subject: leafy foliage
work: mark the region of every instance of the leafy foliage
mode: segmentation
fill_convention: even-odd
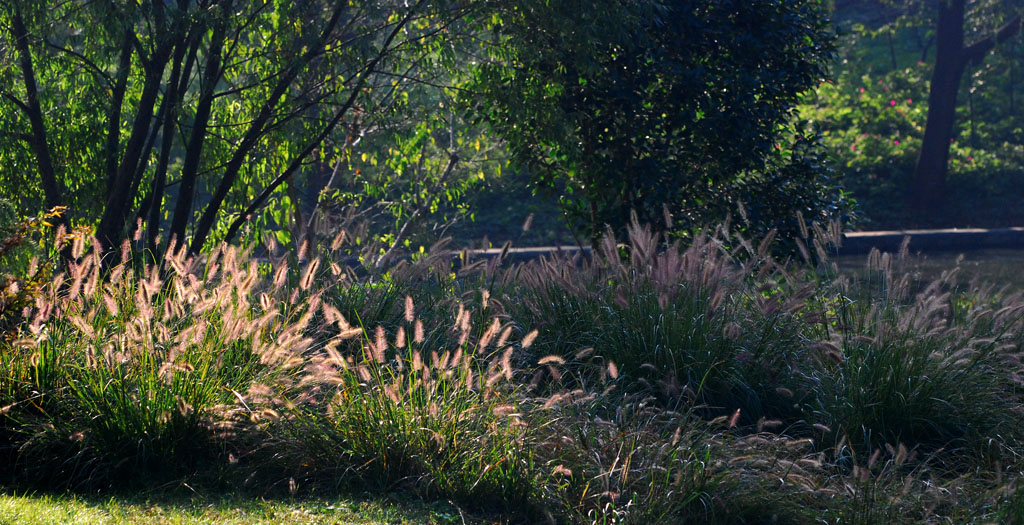
[[[1018,66],[1022,49],[1019,37],[996,47],[983,63],[970,65],[960,90],[949,161],[948,197],[930,218],[905,208],[927,118],[930,80],[933,69],[935,8],[928,2],[888,2],[896,5],[888,9],[879,4],[868,10],[860,2],[838,8],[835,16],[843,32],[831,82],[825,83],[800,105],[800,115],[819,128],[838,183],[858,202],[863,227],[882,229],[917,227],[992,227],[1015,226],[1022,219],[1020,161],[1024,152],[1019,115],[1021,75]],[[966,38],[971,42],[987,36],[1012,10],[1013,2],[972,2]]]
[[[24,313],[33,306],[48,280],[53,269],[53,255],[48,248],[49,234],[55,220],[65,212],[61,208],[54,209],[38,217],[19,220],[13,206],[0,199],[0,340],[13,340],[24,322]]]
[[[813,132],[790,126],[797,97],[822,79],[833,41],[824,6],[817,2],[695,2],[683,1],[605,2],[598,10],[586,2],[513,2],[493,16],[490,26],[495,38],[487,50],[492,60],[481,65],[468,102],[475,112],[508,142],[516,164],[529,173],[535,187],[556,191],[573,224],[596,240],[608,225],[622,234],[632,209],[648,224],[663,224],[664,207],[674,216],[676,228],[683,231],[724,219],[741,202],[757,207],[761,189],[773,187],[786,197],[762,206],[757,227],[765,231],[790,219],[794,210],[803,209],[807,215],[835,214],[836,195],[830,194],[813,151],[795,144],[813,139]],[[780,179],[793,182],[780,187]]]
[[[388,179],[372,179],[367,188],[387,188],[386,198],[405,204],[391,206],[395,221],[437,210],[436,194],[456,198],[467,178],[461,173],[439,182],[446,159],[456,151],[423,153],[417,145],[438,126],[433,112],[409,113],[407,99],[438,97],[433,91],[407,87],[428,81],[453,60],[446,54],[467,8],[446,2],[247,2],[185,0],[141,6],[98,4],[90,2],[7,2],[0,11],[2,32],[0,119],[7,139],[0,142],[0,194],[26,213],[59,204],[70,207],[70,220],[95,227],[105,250],[114,251],[141,226],[145,245],[155,253],[173,238],[196,253],[210,242],[249,233],[252,241],[268,230],[280,231],[284,240],[301,236],[308,221],[302,219],[334,168],[342,168],[339,180],[359,173],[350,163],[355,145],[367,129],[383,129],[387,139],[405,143],[395,161],[419,170],[390,164]],[[397,128],[377,116],[393,116],[402,111],[409,122]],[[364,189],[362,181],[342,187]]]

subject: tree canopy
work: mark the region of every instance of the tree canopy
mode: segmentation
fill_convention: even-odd
[[[794,169],[797,165],[818,164],[807,145],[814,136],[795,125],[794,107],[802,94],[823,80],[833,49],[833,34],[824,4],[817,1],[609,1],[596,8],[591,2],[537,0],[505,4],[492,18],[490,57],[478,70],[471,108],[506,140],[515,159],[539,188],[557,191],[574,224],[593,236],[602,234],[605,224],[624,229],[632,209],[646,222],[661,224],[667,208],[680,229],[723,220],[742,201],[763,212],[760,223],[766,230],[801,209],[810,215],[826,210],[835,200],[823,186],[819,170]],[[758,206],[773,199],[764,192],[779,194],[774,206]]]
[[[68,205],[86,223],[96,219],[97,235],[107,248],[118,246],[141,220],[151,247],[174,238],[196,252],[212,239],[231,239],[246,221],[267,222],[262,212],[294,208],[286,188],[296,173],[343,155],[348,131],[357,133],[360,116],[390,105],[402,92],[405,78],[417,77],[416,65],[439,55],[448,25],[462,17],[468,9],[439,1],[310,2],[205,0],[133,3],[91,2],[29,2],[15,0],[2,2],[0,24],[3,28],[0,120],[6,133],[0,151],[4,169],[4,196],[22,203],[45,202],[47,206]]]
[[[539,188],[557,191],[572,225],[592,236],[625,225],[632,209],[646,222],[661,223],[670,215],[679,230],[719,221],[740,208],[763,231],[792,220],[794,210],[818,217],[836,213],[837,193],[828,188],[814,132],[795,120],[793,110],[802,93],[818,84],[833,50],[833,35],[822,2],[648,0],[599,2],[542,0],[469,2],[440,0],[286,1],[185,0],[141,2],[3,0],[0,4],[0,180],[0,195],[27,210],[66,205],[73,211],[65,223],[91,226],[107,251],[134,237],[155,253],[172,241],[194,253],[214,242],[236,239],[243,231],[289,230],[291,238],[306,236],[319,215],[343,205],[370,205],[391,222],[391,251],[408,238],[409,224],[446,207],[459,210],[462,196],[473,181],[499,171],[507,158]]]

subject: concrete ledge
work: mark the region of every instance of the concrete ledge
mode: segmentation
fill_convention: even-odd
[[[527,262],[543,256],[548,256],[558,254],[563,254],[571,258],[581,251],[581,248],[575,245],[563,245],[561,246],[510,248],[506,256],[505,261],[512,264]],[[468,250],[469,263],[479,258],[490,259],[500,256],[502,248],[492,248],[488,249],[482,249]],[[591,252],[591,247],[583,247],[582,252],[584,257],[589,257]],[[461,252],[454,252],[457,258],[461,258]]]
[[[867,232],[848,232],[843,235],[843,245],[838,250],[838,255],[848,255],[867,254],[873,247],[885,252],[898,252],[905,237],[909,237],[908,249],[911,253],[951,251],[960,252],[987,249],[1024,249],[1024,227],[989,229],[968,228],[964,229],[877,231]],[[505,259],[506,264],[524,263],[545,256],[557,254],[573,257],[582,251],[582,256],[588,259],[591,255],[591,248],[572,245],[557,246],[510,248]],[[452,251],[453,270],[480,260],[488,260],[498,257],[502,252],[501,248]],[[360,273],[366,270],[361,268],[357,258],[349,257],[341,260]],[[399,255],[391,263],[410,260],[409,255]]]
[[[838,255],[852,255],[869,253],[873,247],[885,252],[898,252],[905,238],[909,237],[908,249],[911,253],[925,252],[955,251],[960,252],[987,249],[1024,249],[1024,228],[1020,227],[994,229],[969,228],[957,229],[878,231],[862,232],[848,232],[843,235],[842,247],[838,251]],[[506,261],[510,263],[523,263],[547,255],[562,253],[572,257],[582,249],[574,245],[561,246],[516,248],[509,249]],[[502,252],[501,247],[481,250],[469,250],[469,261],[496,258]],[[590,257],[590,247],[583,247],[583,257]]]
[[[904,238],[910,237],[908,248],[911,253],[938,251],[967,251],[985,249],[1024,249],[1024,228],[1012,228],[990,229],[971,228],[959,229],[852,232],[844,234],[843,245],[839,250],[839,255],[847,255],[868,253],[873,247],[885,252],[895,252],[899,250]]]

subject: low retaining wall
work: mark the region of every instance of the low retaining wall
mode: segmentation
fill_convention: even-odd
[[[851,232],[844,234],[843,244],[839,251],[839,255],[847,255],[868,253],[873,247],[885,252],[895,252],[899,250],[904,238],[910,237],[908,248],[911,253],[939,251],[968,251],[984,249],[1024,249],[1024,228],[1013,228],[989,229],[968,228],[962,229],[884,231],[864,232]]]
[[[873,247],[885,252],[898,252],[905,237],[909,237],[908,249],[912,253],[921,252],[954,251],[959,252],[986,249],[1024,249],[1024,227],[989,229],[972,228],[956,229],[849,232],[844,234],[842,245],[838,251],[838,255],[853,255],[869,253]],[[572,256],[582,249],[576,245],[564,246],[515,248],[509,250],[506,260],[511,263],[521,263],[546,255],[560,252]],[[496,257],[502,252],[500,248],[482,250],[470,250],[470,260]],[[591,251],[589,247],[582,248],[584,256],[589,256]]]
[[[996,229],[962,229],[849,232],[844,234],[842,246],[838,250],[838,255],[849,255],[866,254],[874,247],[884,252],[898,252],[905,237],[909,237],[908,249],[911,253],[945,251],[961,252],[985,249],[1024,249],[1024,227]],[[584,257],[590,257],[591,247],[565,246],[510,248],[505,259],[506,264],[524,263],[541,257],[560,253],[571,257],[582,251]],[[493,259],[501,254],[502,248],[468,250],[468,263],[484,259]],[[464,266],[463,252],[453,252],[453,262],[456,269]],[[342,261],[359,270],[358,258],[348,258]],[[408,260],[408,256],[400,256],[394,261]]]

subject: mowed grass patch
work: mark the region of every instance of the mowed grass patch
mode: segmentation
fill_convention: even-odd
[[[1,494],[0,499],[0,525],[14,525],[87,524],[91,525],[150,524],[318,524],[441,524],[469,522],[497,522],[496,520],[470,515],[448,502],[427,502],[405,498],[349,498],[282,500],[268,500],[220,495],[209,497],[158,497],[151,500],[135,497],[83,497],[70,494],[65,495]]]

